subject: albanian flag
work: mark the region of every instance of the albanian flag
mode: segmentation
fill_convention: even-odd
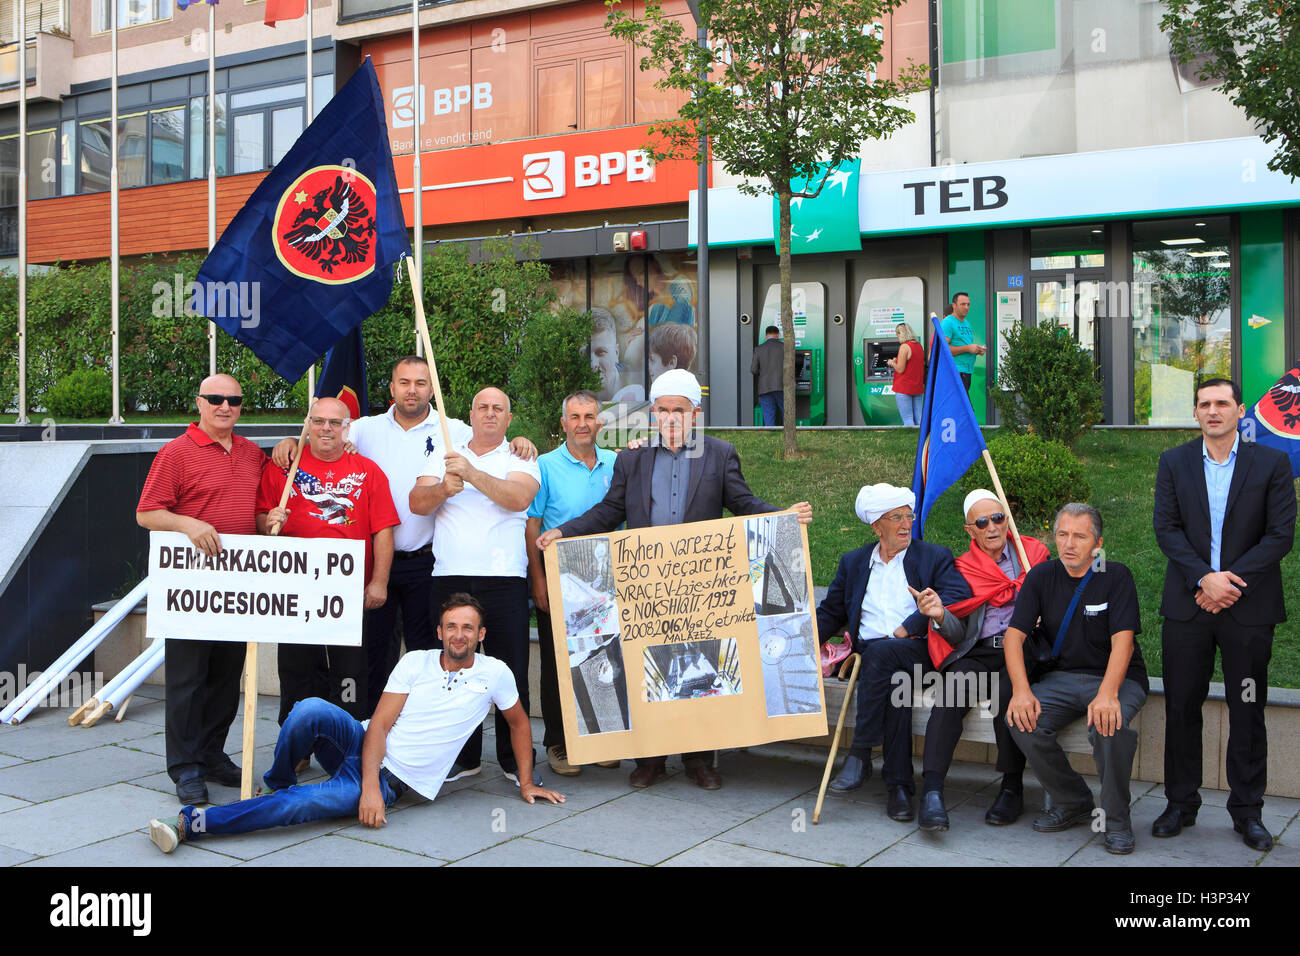
[[[1275,382],[1254,405],[1249,407],[1239,426],[1243,440],[1256,442],[1282,451],[1290,457],[1293,477],[1300,476],[1300,362]]]

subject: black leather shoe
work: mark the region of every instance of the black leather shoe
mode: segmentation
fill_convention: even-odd
[[[206,780],[218,783],[228,787],[240,787],[242,783],[242,770],[227,756],[222,760],[205,765],[205,776]]]
[[[1095,808],[1092,803],[1068,807],[1054,807],[1050,810],[1045,811],[1034,820],[1033,829],[1038,832],[1059,832],[1067,830],[1076,825],[1089,822]]]
[[[1259,819],[1250,819],[1248,820],[1234,822],[1234,831],[1243,834],[1243,842],[1252,849],[1259,851],[1267,851],[1273,847],[1273,838]]]
[[[182,805],[191,805],[196,806],[209,803],[209,797],[202,770],[197,769],[185,771],[177,782],[176,787],[177,796]]]
[[[1186,811],[1169,804],[1152,825],[1152,836],[1159,838],[1170,838],[1178,835],[1184,827],[1191,827],[1195,825],[1197,815],[1197,811]]]
[[[861,787],[864,781],[871,776],[871,764],[869,758],[865,759],[850,754],[846,759],[844,764],[839,773],[829,784],[829,789],[838,792],[850,791]]]
[[[995,800],[986,813],[985,822],[990,825],[999,826],[1014,824],[1023,811],[1023,794],[1009,790],[1004,789],[999,791]]]
[[[949,827],[949,820],[940,791],[927,791],[922,796],[918,819],[919,828],[926,831],[947,831]]]
[[[911,796],[904,785],[889,785],[888,790],[887,815],[892,819],[899,822],[912,822],[915,817]]]

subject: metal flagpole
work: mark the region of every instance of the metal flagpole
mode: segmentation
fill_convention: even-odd
[[[215,73],[215,6],[208,4],[208,135],[207,139],[208,163],[208,246],[209,253],[214,247],[216,240],[216,167],[215,144],[216,104]],[[215,322],[210,320],[208,324],[209,354],[209,375],[216,375],[217,338]]]
[[[19,47],[18,59],[19,111],[18,170],[18,302],[17,306],[18,340],[18,407],[17,424],[28,424],[26,392],[26,282],[27,278],[26,245],[27,154],[26,77],[26,31],[25,2],[19,0],[17,7],[17,28]]]
[[[423,264],[422,231],[422,198],[421,145],[423,110],[423,100],[420,76],[419,49],[419,0],[412,0],[413,107],[414,115],[413,157],[412,174],[413,196],[414,257],[413,293],[417,301],[422,303],[422,268]],[[424,355],[423,337],[416,334],[415,354]]]
[[[122,424],[120,382],[119,303],[120,284],[119,275],[120,258],[119,247],[119,182],[118,159],[119,146],[118,123],[118,34],[117,3],[110,2],[111,43],[110,192],[111,327],[112,367],[112,416],[108,424]]]
[[[306,111],[303,129],[310,125],[313,119],[313,0],[307,0],[306,5],[306,97],[305,101]],[[315,389],[315,363],[309,367],[307,374],[307,398],[308,412],[310,410]]]

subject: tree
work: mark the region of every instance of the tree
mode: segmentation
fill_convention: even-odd
[[[1198,79],[1218,82],[1217,88],[1256,122],[1264,142],[1281,141],[1267,167],[1295,178],[1300,175],[1300,113],[1295,90],[1300,89],[1300,50],[1292,40],[1300,40],[1300,6],[1289,0],[1165,0],[1167,9],[1160,26],[1170,37],[1171,52],[1182,62],[1198,65]]]
[[[707,30],[709,45],[701,47],[679,20],[665,15],[660,0],[646,0],[644,17],[636,18],[616,0],[609,0],[608,28],[615,37],[633,42],[644,53],[638,68],[662,72],[655,88],[692,93],[676,119],[654,123],[646,150],[655,162],[683,158],[706,163],[710,149],[729,174],[744,178],[739,190],[749,195],[776,195],[779,209],[780,311],[785,347],[785,398],[784,457],[796,455],[794,333],[791,300],[791,200],[816,198],[840,162],[857,156],[865,140],[884,138],[916,117],[895,101],[907,93],[928,88],[928,68],[911,64],[894,80],[874,76],[885,44],[878,23],[903,0],[823,0],[817,4],[788,0],[697,0],[697,24]],[[795,180],[805,181],[804,189],[792,191]]]

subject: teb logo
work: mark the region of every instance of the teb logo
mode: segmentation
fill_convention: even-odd
[[[566,194],[566,156],[563,150],[545,152],[523,155],[523,199],[530,200],[560,198]]]
[[[294,180],[281,196],[272,226],[272,240],[279,260],[289,271],[300,277],[328,284],[348,283],[366,276],[373,270],[376,256],[375,225],[376,190],[372,182],[353,167],[325,165],[309,169]]]

